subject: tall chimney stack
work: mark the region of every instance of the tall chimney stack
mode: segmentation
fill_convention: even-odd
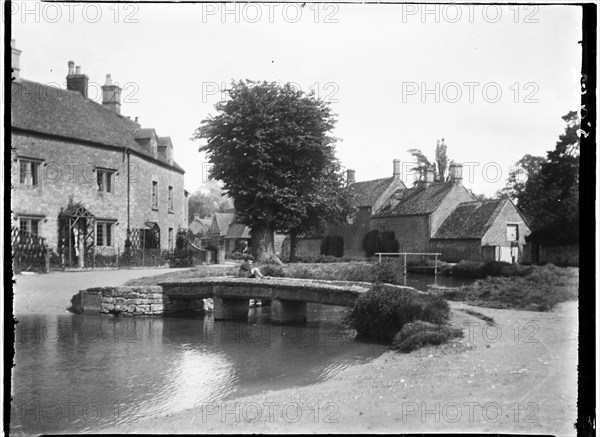
[[[351,169],[348,169],[347,171],[347,175],[346,184],[347,186],[351,184],[355,183],[355,170]]]
[[[69,61],[68,64],[68,75],[73,75],[74,73],[74,61]]]
[[[434,169],[430,166],[425,169],[424,181],[423,185],[426,190],[434,181]]]
[[[401,174],[401,161],[398,159],[394,159],[393,162],[393,177],[396,178],[400,178]]]
[[[20,80],[20,56],[23,51],[16,49],[15,44],[15,40],[11,38],[11,58],[12,76],[16,82]]]
[[[87,75],[81,73],[81,67],[77,66],[74,75],[73,72],[74,61],[69,61],[68,64],[67,87],[68,90],[76,91],[81,93],[84,98],[88,98],[88,85],[89,79]]]
[[[450,178],[453,183],[457,185],[462,185],[463,181],[462,171],[463,169],[463,165],[461,164],[455,163],[451,163],[449,167]]]
[[[122,113],[121,112],[121,105],[120,98],[122,89],[118,85],[113,84],[112,79],[110,74],[106,74],[106,80],[105,85],[102,86],[103,97],[102,102],[103,105],[109,108],[118,114]],[[136,121],[137,123],[137,116]]]

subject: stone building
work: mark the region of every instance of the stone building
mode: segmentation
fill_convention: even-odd
[[[20,51],[15,49],[12,41],[13,81],[11,95],[12,195],[13,227],[41,236],[54,251],[64,251],[68,258],[82,246],[86,256],[86,266],[98,254],[110,255],[123,250],[128,236],[133,248],[173,250],[177,229],[187,225],[187,193],[184,188],[184,170],[174,161],[173,146],[169,137],[161,137],[153,128],[142,128],[139,123],[121,114],[121,90],[107,74],[101,104],[88,98],[88,77],[70,60],[68,64],[67,90],[23,79],[19,67]]]
[[[354,192],[358,212],[345,225],[328,227],[328,235],[341,235],[344,240],[344,256],[364,257],[363,238],[372,229],[380,231],[393,231],[399,244],[399,252],[428,253],[437,252],[442,253],[441,259],[452,262],[463,260],[520,262],[524,260],[525,237],[530,233],[529,226],[515,205],[509,199],[499,199],[482,202],[476,202],[470,192],[463,185],[461,164],[450,165],[450,180],[446,182],[435,182],[433,169],[426,169],[423,180],[412,188],[406,188],[399,179],[399,164],[394,160],[394,178],[354,183],[354,171],[348,170],[348,189]],[[316,247],[315,238],[302,243]]]

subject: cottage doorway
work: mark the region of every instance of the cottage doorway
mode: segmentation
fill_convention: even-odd
[[[70,267],[75,266],[81,268],[95,266],[96,228],[96,220],[95,216],[80,204],[72,204],[59,214],[59,247],[65,263]]]
[[[143,249],[160,249],[160,228],[157,222],[147,222],[144,224],[148,227],[143,229],[143,233],[142,244]]]

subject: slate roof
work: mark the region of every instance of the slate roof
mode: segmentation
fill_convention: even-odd
[[[235,213],[215,213],[216,223],[218,230],[221,234],[225,235],[230,225],[235,219]]]
[[[383,206],[376,212],[375,216],[391,216],[414,215],[425,215],[434,212],[435,210],[453,187],[453,182],[445,182],[443,183],[434,183],[425,189],[423,186],[407,189],[403,189],[397,190]]]
[[[227,233],[225,237],[227,239],[251,239],[250,232],[250,228],[243,224],[235,223],[231,223],[228,228]]]
[[[436,233],[432,238],[437,239],[478,239],[482,238],[491,226],[505,204],[509,200],[505,199],[496,199],[494,200],[467,202],[459,204],[438,229]]]
[[[357,207],[372,207],[392,182],[394,178],[390,177],[391,178],[386,178],[354,183],[348,186],[349,191],[354,194]]]
[[[141,129],[137,123],[124,116],[118,114],[106,107],[82,96],[79,92],[58,88],[22,79],[12,83],[11,94],[11,127],[48,135],[89,142],[121,149],[127,148],[133,152],[155,162],[159,162],[183,174],[183,169],[175,162],[171,165],[164,159],[155,159],[151,151],[136,142],[134,135],[140,138],[146,138],[153,129]]]

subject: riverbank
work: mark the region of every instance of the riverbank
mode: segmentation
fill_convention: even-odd
[[[325,382],[284,390],[263,392],[257,395],[201,405],[178,413],[120,425],[100,432],[129,433],[305,433],[352,433],[375,432],[418,433],[424,432],[545,433],[559,435],[575,435],[577,371],[577,302],[572,301],[559,304],[551,313],[475,307],[452,301],[451,323],[464,327],[465,337],[438,347],[426,347],[408,354],[387,352],[369,363],[348,368]],[[495,326],[487,323],[464,310],[475,311],[494,320]]]

